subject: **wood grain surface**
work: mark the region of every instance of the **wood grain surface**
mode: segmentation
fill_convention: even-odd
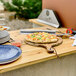
[[[18,31],[11,31],[10,33],[10,37],[16,41],[21,41],[23,45],[21,46],[22,54],[20,58],[16,61],[12,63],[4,65],[0,65],[0,73],[6,72],[9,71],[20,68],[26,66],[34,64],[45,61],[51,59],[57,58],[56,54],[50,54],[46,52],[46,49],[40,47],[36,47],[28,45],[27,45],[24,43],[23,42],[25,38],[25,35],[19,33],[21,32]],[[10,43],[6,43],[5,45],[10,45]]]
[[[25,39],[25,43],[30,45],[35,46],[42,47],[46,49],[48,53],[52,53],[56,52],[54,48],[52,48],[59,45],[63,42],[62,38],[58,37],[58,41],[50,43],[36,43],[28,41]]]
[[[23,45],[21,46],[22,54],[20,58],[14,62],[6,65],[0,65],[0,73],[6,72],[9,71],[23,67],[27,66],[41,62],[51,59],[53,59],[57,58],[57,55],[53,53],[54,54],[51,54],[47,53],[45,48],[32,46],[28,45],[23,42],[25,38],[25,35],[24,34],[20,34],[20,31],[18,30],[14,31],[10,31],[9,34],[10,32],[10,37],[16,41],[18,41],[18,40],[22,42]],[[60,45],[55,47],[56,50],[58,55],[59,55],[59,57],[74,53],[76,53],[76,47],[74,47],[72,46],[73,40],[67,39],[63,39],[63,43]],[[35,29],[46,29],[47,27],[41,27],[39,28],[32,28]],[[58,30],[61,30],[59,31],[65,32],[66,29],[62,28]],[[9,44],[11,43],[7,43],[5,44]],[[51,27],[48,27],[49,28],[51,29]]]
[[[76,53],[76,47],[73,47],[72,45],[74,41],[75,40],[67,39],[63,39],[63,44],[57,47],[55,47],[57,51],[57,55],[58,53],[59,57],[64,56],[69,54]],[[68,28],[62,28],[64,27],[60,28],[57,29],[51,26],[49,26],[39,22],[37,22],[37,19],[30,19],[29,21],[35,24],[39,24],[37,25],[47,28],[54,29],[58,31],[60,31],[64,33],[66,33],[66,29]]]

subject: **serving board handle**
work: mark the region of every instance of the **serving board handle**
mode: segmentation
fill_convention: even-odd
[[[59,40],[55,43],[51,44],[51,47],[57,46],[61,44],[63,41],[63,39],[59,37],[58,38]]]
[[[48,53],[52,53],[56,52],[54,48],[52,47],[60,45],[63,41],[62,38],[58,37],[58,41],[56,43],[46,44],[38,44],[38,45],[46,48]]]
[[[40,44],[29,42],[25,40],[26,43],[30,45],[41,47],[42,47],[46,48],[48,53],[53,53],[57,51],[52,47],[59,45],[63,42],[62,38],[58,37],[58,41],[56,43],[52,43],[48,44],[50,43],[46,44]]]
[[[58,39],[59,39],[56,43],[48,44],[45,45],[45,46],[47,50],[47,52],[51,53],[56,52],[54,48],[52,47],[60,45],[63,41],[62,38],[59,37]]]
[[[47,46],[46,48],[48,53],[54,53],[54,52],[55,48],[54,50],[51,46]]]
[[[54,53],[54,50],[56,49],[52,48],[51,44],[38,44],[39,47],[43,47],[46,48],[48,53]],[[37,45],[36,43],[35,45]]]

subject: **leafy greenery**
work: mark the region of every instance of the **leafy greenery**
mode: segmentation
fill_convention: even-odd
[[[30,19],[28,18],[34,18],[38,17],[38,16],[40,13],[42,9],[42,1],[40,0],[12,0],[12,2],[6,2],[3,0],[2,1],[4,4],[5,8],[9,11],[15,11],[16,12],[16,16],[20,16],[19,17]]]

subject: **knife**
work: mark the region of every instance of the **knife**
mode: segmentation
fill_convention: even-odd
[[[41,32],[45,32],[53,34],[57,33],[56,32],[56,30],[39,30],[35,29],[37,30],[29,29],[31,30],[26,29],[22,29],[21,28],[20,33],[27,34],[25,33],[30,33]]]

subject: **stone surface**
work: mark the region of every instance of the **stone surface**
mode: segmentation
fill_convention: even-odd
[[[10,27],[11,29],[9,30],[17,30],[21,29],[32,28],[32,23],[31,23],[27,20],[15,19],[10,20],[9,17],[10,16],[15,14],[15,12],[4,12],[5,16],[5,20],[6,18],[5,22],[6,26]]]

